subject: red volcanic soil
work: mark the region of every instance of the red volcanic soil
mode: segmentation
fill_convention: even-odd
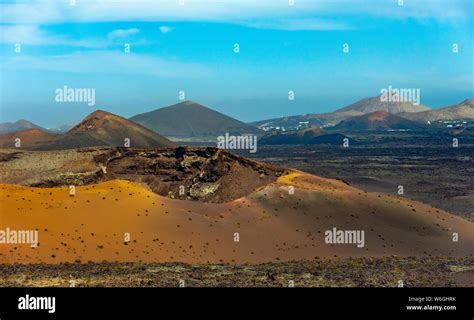
[[[381,121],[386,120],[389,114],[388,112],[384,111],[380,110],[382,111],[377,111],[369,115],[368,120],[371,121]]]
[[[55,136],[47,133],[37,128],[33,128],[10,133],[2,134],[0,136],[0,148],[15,148],[16,139],[18,138],[21,139],[21,147],[29,147],[53,140]]]

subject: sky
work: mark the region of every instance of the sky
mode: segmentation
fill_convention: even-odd
[[[91,112],[100,109],[128,117],[180,102],[180,91],[184,91],[185,99],[194,101],[246,122],[298,114],[330,112],[361,99],[379,95],[381,90],[390,86],[397,88],[420,89],[421,103],[434,108],[455,104],[474,96],[474,1],[470,0],[310,0],[129,0],[40,0],[22,1],[0,0],[0,122],[26,119],[48,128],[76,122]],[[84,102],[59,102],[55,100],[56,90],[62,87],[95,89],[95,106]],[[294,100],[288,100],[288,91],[294,91]]]

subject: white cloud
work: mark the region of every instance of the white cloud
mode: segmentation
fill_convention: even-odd
[[[289,30],[287,31],[313,30],[346,30],[354,28],[351,25],[333,20],[329,19],[301,18],[302,19],[293,18],[289,19],[282,19],[275,21],[255,21],[242,23],[245,25],[251,27],[262,29]]]
[[[137,34],[141,31],[139,29],[135,28],[132,28],[128,29],[118,29],[111,32],[107,34],[108,39],[112,40],[126,38],[133,35]]]
[[[57,42],[63,39],[49,35],[41,31],[37,26],[33,25],[10,25],[4,26],[0,25],[0,33],[3,37],[0,37],[0,42],[7,43],[18,43],[31,45],[42,44],[49,44]]]
[[[294,6],[289,6],[287,0],[185,0],[185,6],[179,5],[179,0],[161,0],[157,1],[145,0],[97,0],[77,1],[75,6],[69,5],[69,1],[45,0],[32,0],[27,2],[8,2],[0,4],[0,22],[26,24],[44,24],[68,22],[131,21],[209,21],[248,24],[253,21],[258,25],[266,23],[282,29],[287,19],[294,19],[305,18],[317,19],[320,23],[335,16],[375,16],[402,19],[410,17],[421,19],[433,18],[442,21],[454,22],[472,17],[472,0],[429,0],[405,1],[404,6],[399,6],[395,0],[343,0],[330,1],[296,0]]]
[[[170,32],[174,29],[168,26],[160,26],[159,29],[161,33],[165,34]]]
[[[38,57],[22,55],[3,58],[1,67],[7,69],[19,70],[20,69],[67,72],[74,73],[96,73],[111,74],[144,75],[163,77],[179,77],[198,78],[207,76],[211,72],[208,68],[199,64],[181,62],[173,60],[160,58],[153,56],[129,53],[108,51],[89,51],[85,52],[78,52],[66,55]]]
[[[64,35],[57,35],[49,33],[41,29],[38,25],[0,25],[0,43],[19,43],[23,45],[65,45],[78,47],[99,48],[105,47],[104,42],[96,39],[72,39]]]

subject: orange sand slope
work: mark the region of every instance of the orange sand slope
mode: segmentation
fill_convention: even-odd
[[[169,199],[155,194],[142,185],[122,180],[115,180],[95,185],[76,187],[76,196],[69,196],[68,188],[37,188],[0,184],[0,230],[39,230],[39,247],[33,248],[28,244],[0,244],[0,263],[75,262],[125,261],[211,263],[225,262],[234,263],[246,263],[358,256],[432,256],[472,257],[474,245],[474,224],[455,216],[427,205],[393,196],[364,192],[335,180],[325,179],[299,172],[294,172],[244,198],[221,204]],[[365,230],[365,246],[360,248],[353,244],[325,244],[325,230]],[[457,233],[460,240],[453,242],[453,233]],[[294,194],[289,194],[290,186],[294,186]],[[127,235],[131,236],[129,242],[124,241]]]

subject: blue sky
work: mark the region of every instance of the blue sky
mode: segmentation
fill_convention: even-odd
[[[75,6],[68,1],[44,1],[0,1],[0,121],[14,121],[24,118],[46,127],[53,127],[77,121],[95,109],[103,109],[126,117],[179,102],[178,91],[184,90],[187,98],[244,121],[250,121],[289,115],[332,111],[365,97],[378,95],[382,87],[421,88],[421,103],[434,107],[450,105],[474,96],[473,0],[405,0],[401,7],[396,0],[311,1],[297,0],[291,7],[287,0],[261,1],[240,0],[214,1],[185,0],[181,6],[179,0],[137,1],[76,0]],[[72,88],[92,88],[96,90],[96,106],[89,106],[85,103],[59,103],[54,100],[55,90],[65,85]],[[288,101],[289,90],[295,91],[295,100]],[[129,53],[123,52],[126,42],[132,47]],[[234,43],[240,44],[240,53],[234,53]],[[21,44],[21,53],[14,52],[16,43]],[[349,53],[342,52],[344,43],[349,44]],[[453,54],[452,47],[456,42],[460,51]]]

